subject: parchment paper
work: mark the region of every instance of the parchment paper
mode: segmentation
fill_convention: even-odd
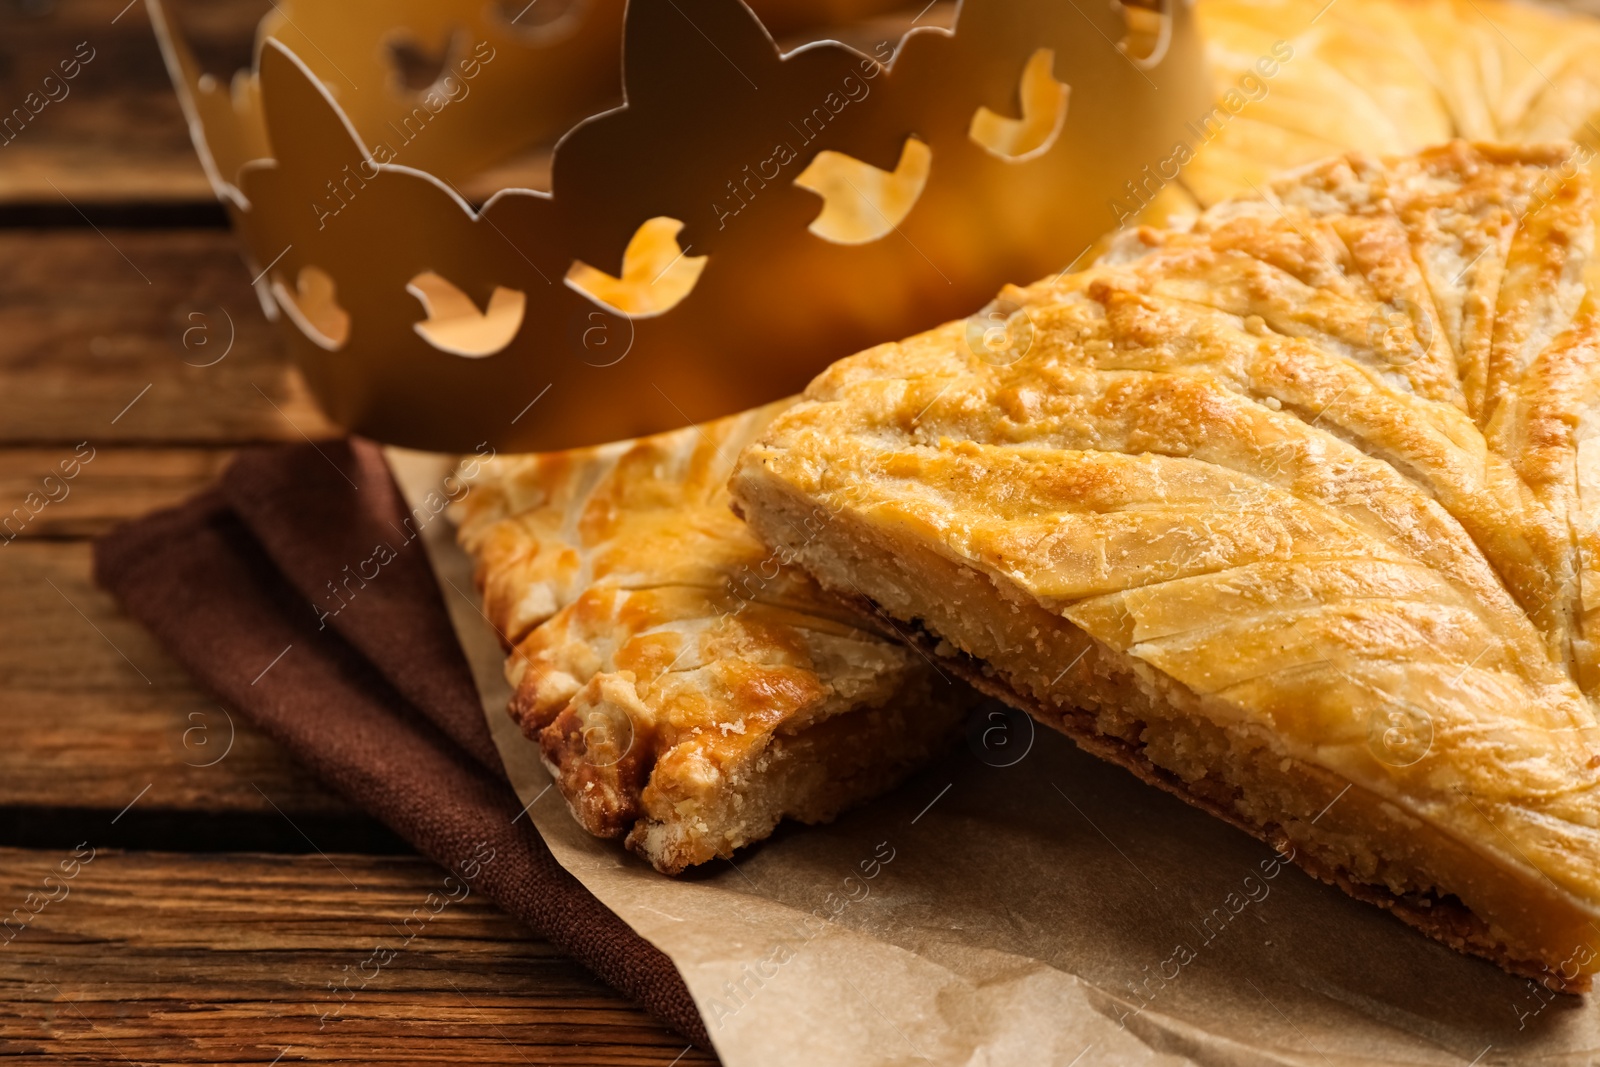
[[[422,529],[511,779],[556,858],[616,913],[675,960],[727,1067],[912,1065],[1287,1064],[1587,1064],[1600,1060],[1600,1010],[1591,998],[1558,995],[1434,943],[1387,915],[1306,876],[1262,845],[994,705],[979,710],[962,745],[894,792],[824,827],[784,827],[772,840],[697,874],[670,880],[621,848],[582,832],[506,710],[503,656],[471,585],[471,565],[442,516]],[[390,461],[409,501],[420,508],[450,470],[449,458],[390,449]]]

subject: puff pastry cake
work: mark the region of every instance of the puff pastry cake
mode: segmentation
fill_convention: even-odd
[[[758,541],[731,512],[726,484],[735,456],[788,401],[733,417],[640,440],[562,453],[497,457],[480,466],[455,514],[461,543],[472,553],[487,615],[511,652],[505,669],[516,692],[509,712],[535,742],[577,821],[596,836],[619,837],[663,872],[676,873],[768,836],[782,817],[818,823],[896,783],[956,733],[974,694],[963,684],[937,672],[924,654],[896,640],[887,618],[864,621],[823,595],[808,578]]]
[[[1456,143],[1390,162],[1352,154],[1268,183],[1262,197],[1214,206],[1185,231],[1139,230],[1091,270],[1008,292],[1011,346],[973,345],[962,322],[837,362],[741,456],[731,487],[752,528],[847,603],[892,616],[950,669],[1164,789],[1293,854],[1309,870],[1450,944],[1562,989],[1585,990],[1600,961],[1600,749],[1592,700],[1600,683],[1600,576],[1594,518],[1600,511],[1600,321],[1582,272],[1593,246],[1592,191],[1569,146],[1501,147]]]

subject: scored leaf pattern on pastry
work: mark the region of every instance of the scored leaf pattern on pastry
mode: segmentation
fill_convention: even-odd
[[[1593,195],[1568,145],[1512,149],[1456,143],[1388,164],[1358,154],[1321,163],[1204,213],[1189,232],[1134,230],[1094,269],[1002,294],[1028,341],[1021,352],[974,347],[962,322],[834,364],[743,458],[734,494],[764,534],[783,522],[758,501],[777,491],[833,511],[854,541],[896,545],[907,557],[950,560],[992,581],[1002,603],[1043,606],[1116,652],[1181,684],[1216,725],[1268,738],[1279,754],[1356,784],[1477,851],[1545,878],[1593,906],[1600,898],[1600,768],[1591,700],[1600,685],[1596,427],[1600,324],[1581,277],[1593,245]],[[1009,684],[1043,695],[1071,663],[1039,662]]]

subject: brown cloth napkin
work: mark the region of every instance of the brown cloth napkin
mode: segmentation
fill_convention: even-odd
[[[120,525],[95,545],[95,578],[204,685],[291,751],[326,783],[386,824],[428,857],[457,872],[478,870],[470,883],[544,937],[700,1046],[710,1048],[703,1021],[671,960],[612,913],[553,858],[506,779],[417,528],[377,446],[357,439],[254,450],[242,455],[226,470],[220,485],[177,507]]]

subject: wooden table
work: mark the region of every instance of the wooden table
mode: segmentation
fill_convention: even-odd
[[[95,52],[62,101],[50,103],[0,151],[0,524],[75,451],[93,459],[0,549],[0,918],[17,907],[32,920],[7,944],[0,930],[0,1056],[71,1063],[269,1063],[316,1059],[354,1062],[685,1065],[715,1062],[477,896],[448,909],[336,1017],[330,987],[441,882],[445,873],[311,779],[276,746],[210,699],[90,581],[90,539],[120,520],[178,500],[208,484],[238,446],[333,433],[312,405],[265,320],[191,148],[139,0],[0,0],[0,114],[7,114],[83,41]],[[202,59],[212,71],[228,72],[248,57],[254,24],[269,0],[210,0],[189,13]]]

